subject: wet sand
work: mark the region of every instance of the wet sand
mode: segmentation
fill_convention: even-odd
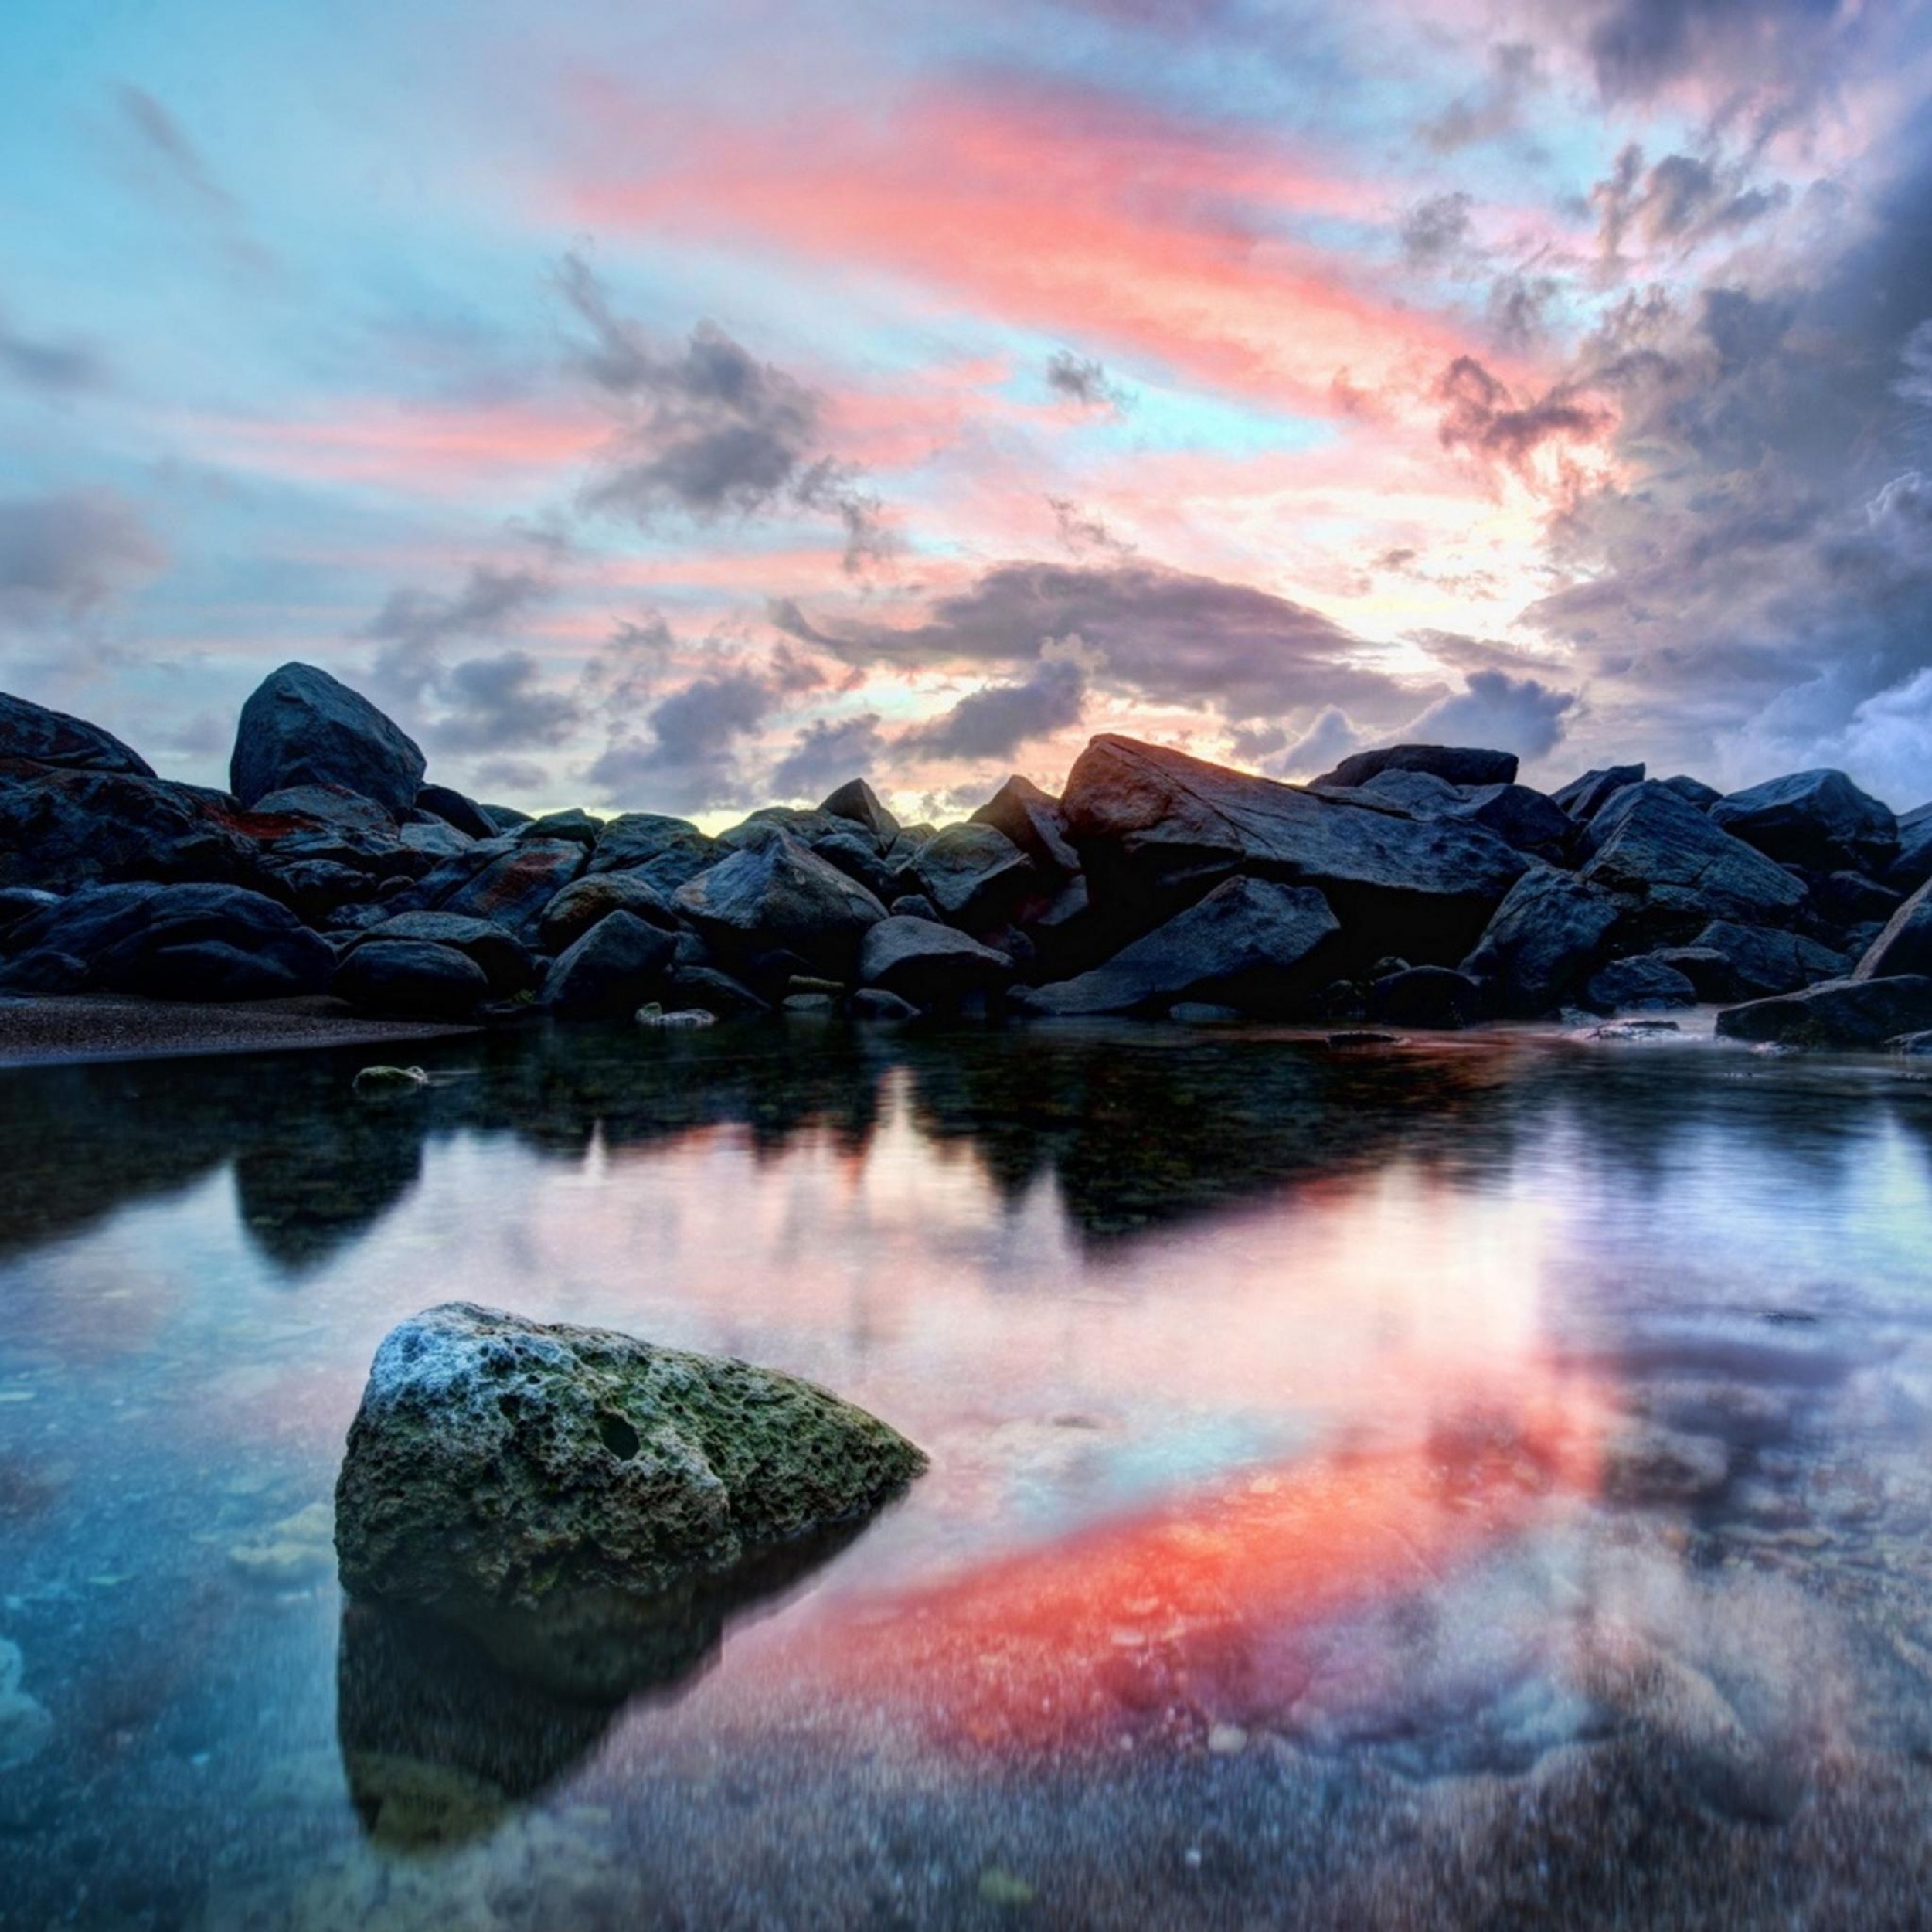
[[[152,1002],[128,998],[73,996],[0,1000],[0,1068],[49,1062],[95,1062],[150,1057],[232,1053],[356,1045],[400,1045],[477,1030],[461,1023],[376,1020],[359,1015],[342,1002],[325,997],[224,1004]]]

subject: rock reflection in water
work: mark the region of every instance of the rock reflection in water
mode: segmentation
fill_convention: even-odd
[[[352,1800],[365,1830],[383,1842],[417,1848],[463,1841],[492,1829],[506,1811],[560,1780],[590,1755],[630,1705],[680,1696],[718,1661],[728,1625],[776,1611],[808,1586],[811,1574],[861,1533],[863,1524],[849,1522],[761,1553],[727,1573],[649,1597],[631,1599],[614,1592],[577,1593],[535,1612],[513,1609],[458,1628],[421,1611],[349,1600],[343,1608],[338,1655],[338,1736]]]

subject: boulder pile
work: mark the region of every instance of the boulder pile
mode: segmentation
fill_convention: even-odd
[[[0,696],[0,992],[240,999],[329,992],[375,1012],[455,1017],[623,1015],[648,1005],[734,1019],[783,1009],[879,1019],[1003,1011],[1041,1016],[1214,1012],[1415,1027],[1719,1005],[1719,1032],[1760,1043],[1866,1046],[1932,1029],[1932,803],[1899,815],[1835,770],[1792,774],[1727,796],[1685,775],[1655,781],[1638,764],[1590,771],[1548,795],[1519,783],[1514,757],[1478,748],[1404,744],[1356,755],[1311,785],[1284,784],[1116,735],[1094,739],[1056,797],[1015,776],[964,824],[902,825],[862,780],[845,784],[814,809],[768,807],[716,836],[659,813],[528,815],[428,782],[420,749],[372,704],[319,668],[291,664],[270,675],[242,709],[226,793],[167,781],[104,730],[16,698]]]

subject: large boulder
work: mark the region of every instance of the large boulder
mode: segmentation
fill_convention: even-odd
[[[1013,978],[1014,962],[1008,955],[985,946],[953,927],[921,917],[889,917],[866,931],[860,950],[858,975],[861,987],[886,989],[922,1009],[950,1007],[972,995],[998,992]]]
[[[256,877],[264,850],[313,825],[306,819],[243,813],[223,796],[191,786],[129,774],[0,760],[0,887],[26,886],[63,890],[91,883],[194,879],[245,883]]]
[[[1213,765],[1171,750],[1110,735],[1094,739],[1070,772],[1063,801],[1070,838],[1083,849],[1090,875],[1114,893],[1137,889],[1154,898],[1234,870],[1319,889],[1338,918],[1351,944],[1368,959],[1397,949],[1416,963],[1450,962],[1461,957],[1530,860],[1481,828],[1449,819],[1418,820],[1399,810],[1346,801]]]
[[[125,744],[97,726],[17,696],[0,692],[0,759],[23,759],[43,765],[151,778],[155,775],[147,763]]]
[[[1590,770],[1552,794],[1553,801],[1574,819],[1587,823],[1621,791],[1645,780],[1646,767],[1641,763]]]
[[[1723,795],[1717,788],[1687,774],[1678,774],[1662,781],[1699,809],[1706,810],[1718,803]]]
[[[969,822],[988,826],[1003,835],[1036,865],[1049,871],[1070,874],[1080,870],[1080,858],[1066,838],[1065,815],[1060,801],[1020,774],[1012,774],[986,803],[971,813]]]
[[[1732,997],[1747,1000],[1791,992],[1809,985],[1847,975],[1853,961],[1812,940],[1790,932],[1718,920],[1702,928],[1690,941],[1691,948],[1702,953],[1716,953],[1727,964],[1734,990]]]
[[[676,942],[672,932],[624,910],[613,910],[578,938],[552,965],[543,981],[537,1003],[545,1010],[563,1017],[609,1016],[633,1012],[655,992],[673,961]]]
[[[1667,1010],[1696,1005],[1699,997],[1696,981],[1668,957],[1651,954],[1614,961],[1597,971],[1588,981],[1583,1002],[1595,1010],[1607,1013]]]
[[[629,811],[606,821],[587,869],[594,875],[614,871],[634,872],[665,896],[719,861],[722,855],[713,839],[687,820],[658,814]]]
[[[1484,1016],[1486,1002],[1484,984],[1468,974],[1440,966],[1406,966],[1376,979],[1369,988],[1368,1009],[1369,1018],[1392,1026],[1457,1031],[1475,1024]]]
[[[1860,981],[1904,974],[1932,974],[1932,882],[1929,882],[1898,909],[1855,968],[1853,977]]]
[[[1898,890],[1910,893],[1932,878],[1932,801],[1901,815],[1898,821],[1900,841],[1899,853],[1886,873],[1886,883]]]
[[[597,1591],[641,1598],[730,1573],[764,1553],[862,1517],[900,1489],[925,1467],[921,1451],[881,1421],[812,1384],[740,1361],[665,1349],[612,1331],[539,1322],[458,1302],[432,1308],[397,1325],[379,1345],[349,1439],[335,1495],[335,1536],[342,1583],[354,1597],[425,1609],[472,1625]]]
[[[1046,1015],[1066,1016],[1151,1010],[1188,999],[1270,1011],[1290,1007],[1312,988],[1322,956],[1340,927],[1325,898],[1318,889],[1238,875],[1216,886],[1201,900],[1124,948],[1103,964],[1070,980],[1016,991],[1013,999],[1023,1010]]]
[[[399,820],[411,812],[424,774],[424,756],[413,740],[366,699],[318,667],[291,662],[269,675],[242,707],[230,766],[230,790],[244,807],[265,795],[292,786],[335,785],[376,801]]]
[[[1513,849],[1554,862],[1567,856],[1576,835],[1575,821],[1549,798],[1529,787],[1512,782],[1480,787],[1449,808],[1447,815],[1464,818],[1494,833]]]
[[[715,941],[741,954],[786,950],[822,971],[841,975],[850,973],[865,932],[888,916],[876,896],[781,830],[757,845],[743,847],[677,889],[672,906]]]
[[[1641,903],[1655,927],[1691,927],[1716,919],[1749,923],[1787,923],[1805,902],[1805,888],[1784,868],[1726,831],[1665,784],[1653,781],[1627,786],[1597,811],[1587,828],[1590,855],[1579,871],[1581,879],[1604,889],[1630,895]]]
[[[454,947],[426,940],[374,940],[355,947],[341,962],[330,989],[335,996],[375,1013],[415,1018],[459,1018],[467,1015],[490,995],[490,983],[476,961]]]
[[[395,816],[386,808],[360,794],[332,784],[306,784],[285,787],[263,795],[253,803],[253,809],[258,813],[274,815],[288,815],[312,820],[321,826],[363,834],[394,843],[399,841],[399,825]]]
[[[335,961],[327,942],[304,927],[289,908],[257,893],[223,883],[134,883],[87,886],[15,926],[7,937],[12,957],[4,979],[27,988],[104,991],[177,1000],[233,1000],[290,997],[321,992],[328,984]],[[47,976],[51,958],[77,962],[81,971]]]
[[[500,828],[479,804],[451,787],[436,784],[421,785],[414,800],[417,813],[430,815],[445,825],[471,838],[488,838],[496,836]]]
[[[1880,874],[1896,855],[1900,840],[1896,819],[1888,808],[1863,791],[1839,770],[1818,769],[1781,777],[1722,798],[1709,808],[1711,821],[1781,864],[1800,866],[1827,872],[1845,868]]]
[[[1896,977],[1828,981],[1794,993],[1763,999],[1725,1010],[1718,1015],[1716,1029],[1719,1036],[1750,1042],[1854,1050],[1881,1047],[1895,1038],[1932,1026],[1932,977],[1910,975]]]
[[[536,961],[530,950],[509,931],[493,922],[437,911],[418,911],[400,913],[370,923],[355,937],[352,947],[372,942],[423,944],[452,949],[468,957],[483,973],[492,996],[509,998],[533,985],[536,977]]]
[[[1620,918],[1619,908],[1607,896],[1563,872],[1540,866],[1520,879],[1505,898],[1464,964],[1464,970],[1491,984],[1492,1003],[1499,1013],[1515,1017],[1532,1017],[1554,1011],[1603,960]]]
[[[1033,863],[1012,839],[988,824],[970,822],[948,826],[921,846],[911,866],[919,887],[949,921],[971,927],[991,927],[1006,919],[1037,877]]]
[[[844,819],[859,825],[883,848],[898,835],[900,828],[896,817],[884,806],[868,783],[862,779],[853,779],[837,788],[821,802],[817,810],[828,816]]]
[[[1456,786],[1481,787],[1515,783],[1519,764],[1516,755],[1490,750],[1410,743],[1364,751],[1344,758],[1332,771],[1312,781],[1316,786],[1360,787],[1384,771],[1397,770],[1424,774]]]
[[[422,881],[419,893],[428,908],[491,921],[512,933],[529,946],[538,944],[543,917],[553,901],[584,869],[585,848],[572,840],[523,841],[512,834],[493,841],[478,842],[468,852],[440,866]]]
[[[665,894],[636,872],[587,873],[563,888],[545,909],[539,925],[538,943],[544,952],[558,955],[612,912],[624,910],[651,925],[671,931],[677,924]]]

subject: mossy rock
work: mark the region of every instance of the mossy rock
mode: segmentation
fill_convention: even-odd
[[[380,1345],[349,1439],[336,1493],[336,1546],[343,1587],[365,1600],[418,1605],[466,1620],[503,1611],[532,1611],[583,1592],[648,1595],[725,1576],[764,1551],[865,1515],[924,1468],[923,1452],[881,1421],[811,1383],[740,1361],[659,1348],[617,1332],[536,1321],[465,1303],[427,1310],[396,1326]]]

